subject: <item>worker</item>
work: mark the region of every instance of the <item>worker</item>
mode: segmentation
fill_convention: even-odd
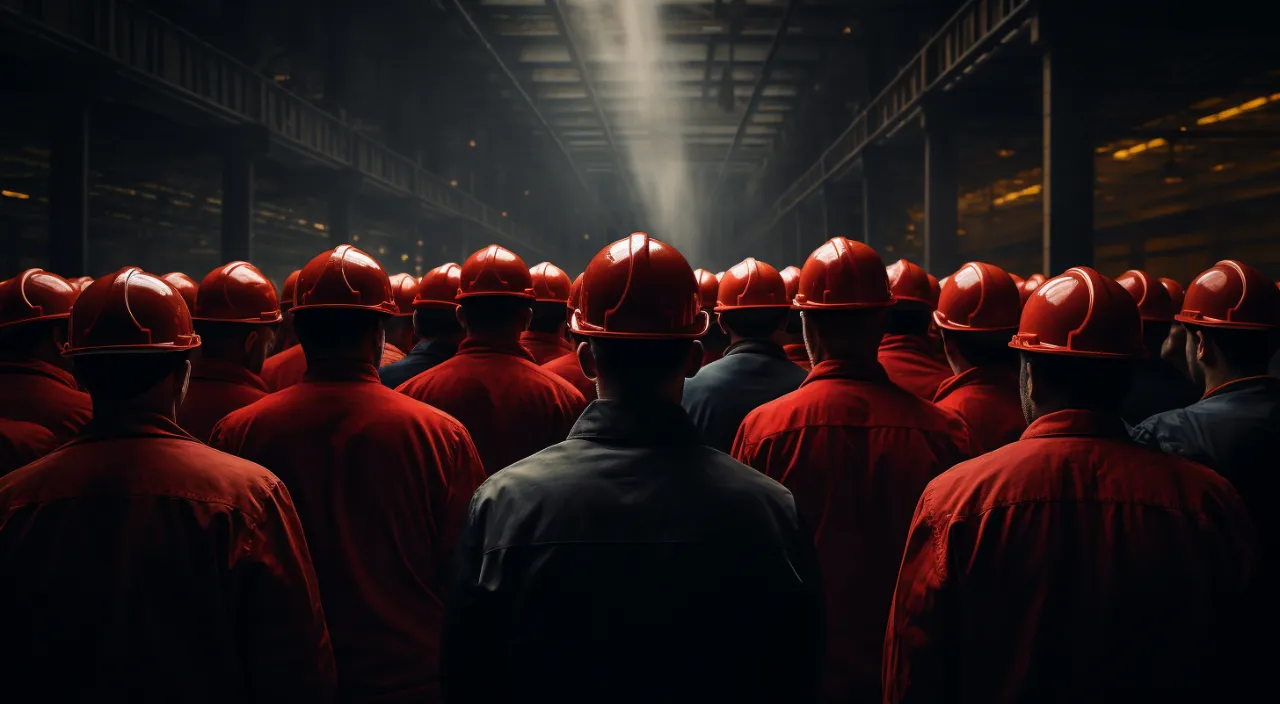
[[[567,319],[565,311],[571,291],[571,280],[563,270],[548,262],[541,262],[530,269],[535,297],[531,321],[527,330],[521,334],[520,343],[534,358],[536,364],[543,365],[557,358],[573,353],[575,347],[567,339]]]
[[[83,289],[93,282],[93,277],[87,276],[82,276],[71,279],[66,280],[81,292],[83,292]]]
[[[713,311],[719,315],[718,323],[731,340],[722,358],[705,366],[685,384],[683,406],[706,445],[726,453],[730,451],[739,426],[748,413],[764,403],[796,390],[808,373],[787,359],[786,353],[772,337],[785,327],[790,308],[786,285],[778,271],[767,263],[749,258],[728,270],[719,283],[718,302]]]
[[[944,365],[948,365],[948,361],[943,344],[940,330],[931,316],[928,323],[926,338],[928,342],[928,351],[934,359]],[[930,289],[930,305],[935,312],[940,299],[942,283],[932,273],[926,274]]]
[[[292,332],[292,321],[290,312],[293,302],[296,283],[300,270],[296,270],[287,275],[279,295],[282,317],[282,322],[271,356],[278,354],[297,345],[296,335]]]
[[[803,266],[795,305],[801,310],[805,340],[815,366],[798,390],[755,409],[743,420],[731,454],[792,490],[800,512],[811,528],[819,556],[826,597],[826,646],[825,701],[877,701],[879,694],[879,667],[890,597],[915,503],[928,480],[970,455],[969,436],[962,420],[891,383],[877,358],[886,311],[895,304],[883,262],[871,247],[839,236],[815,249]]]
[[[1142,322],[1144,347],[1148,350],[1146,357],[1136,365],[1129,389],[1121,408],[1121,416],[1129,425],[1134,426],[1159,413],[1188,406],[1196,402],[1201,394],[1186,376],[1161,358],[1161,350],[1169,335],[1172,321],[1176,312],[1167,289],[1154,277],[1143,271],[1130,269],[1115,279],[1135,299]]]
[[[1192,382],[1193,388],[1199,385],[1191,378],[1191,372],[1187,366],[1186,347],[1186,327],[1175,323],[1170,326],[1168,337],[1162,345],[1160,353],[1161,359],[1178,371],[1183,376]],[[1185,289],[1177,281],[1167,278],[1160,278],[1161,282],[1170,296],[1175,313],[1181,311],[1185,296]]]
[[[704,269],[696,269],[694,273],[697,281],[702,310],[711,315],[717,301],[720,278],[716,274]],[[703,366],[709,364],[721,358],[729,342],[727,335],[717,325],[711,325],[702,341],[704,353]]]
[[[67,353],[74,358],[77,378],[93,397],[94,421],[80,436],[45,457],[0,479],[0,617],[6,635],[0,641],[0,677],[9,701],[331,701],[336,685],[333,655],[311,559],[290,494],[281,480],[259,465],[210,449],[184,433],[174,421],[190,374],[189,354],[200,344],[181,294],[158,277],[128,266],[87,286],[70,317]]]
[[[66,338],[67,317],[80,292],[56,274],[37,269],[30,269],[0,284],[0,390],[0,418],[36,424],[50,430],[59,441],[66,441],[79,432],[90,420],[92,413],[90,397],[81,391],[69,369],[69,362],[61,354]]]
[[[199,284],[193,321],[202,342],[200,356],[193,360],[190,384],[177,416],[179,425],[196,439],[206,443],[216,423],[229,413],[263,398],[269,392],[260,374],[268,352],[274,344],[276,330],[282,318],[274,286],[257,268],[247,262],[235,261],[212,270]]]
[[[341,699],[352,702],[439,702],[438,664],[446,572],[471,494],[485,477],[473,446],[462,425],[439,411],[398,394],[379,383],[375,365],[381,358],[385,320],[397,311],[388,276],[373,258],[348,244],[314,257],[303,269],[297,283],[293,322],[309,366],[303,381],[227,416],[215,427],[211,445],[271,468],[292,489],[315,564],[336,653]]]
[[[414,333],[419,341],[401,360],[379,368],[379,376],[384,386],[394,389],[415,376],[453,357],[463,336],[463,330],[457,319],[456,297],[460,281],[460,267],[454,263],[447,263],[433,269],[423,276],[410,303]]]
[[[1122,287],[1093,270],[1080,266],[1040,286],[1027,303],[1011,346],[1020,353],[1020,394],[1029,426],[1020,440],[954,468],[930,483],[917,506],[898,579],[884,651],[884,701],[1022,702],[1241,701],[1231,690],[1243,681],[1222,669],[1249,639],[1241,630],[1254,557],[1247,511],[1231,485],[1206,468],[1130,441],[1119,412],[1134,361],[1144,356],[1138,307]]]
[[[903,258],[887,268],[887,275],[896,304],[888,309],[884,323],[885,333],[880,345],[878,358],[891,382],[925,400],[932,401],[941,383],[951,377],[952,373],[945,362],[938,359],[934,352],[935,344],[930,338],[929,331],[936,302],[927,274],[919,266]]]
[[[1185,328],[1185,354],[1190,375],[1203,393],[1202,399],[1186,408],[1167,411],[1147,419],[1132,431],[1135,440],[1204,464],[1230,480],[1253,509],[1261,530],[1265,528],[1269,501],[1278,487],[1273,461],[1280,453],[1280,380],[1268,375],[1268,364],[1277,347],[1277,337],[1280,333],[1280,290],[1261,272],[1241,262],[1228,260],[1220,262],[1195,278],[1188,287],[1181,312],[1175,316],[1175,324]],[[1260,530],[1265,540],[1271,531]]]
[[[520,337],[532,317],[533,283],[526,264],[516,254],[497,245],[490,245],[474,253],[463,265],[460,274],[458,319],[467,332],[454,357],[412,378],[396,390],[454,416],[469,430],[488,475],[564,439],[586,404],[584,397],[566,381],[536,365],[531,354],[520,345]]]
[[[784,326],[774,337],[781,345],[788,359],[803,369],[807,373],[811,368],[811,363],[804,343],[800,311],[792,306]],[[793,301],[798,289],[800,270],[797,266],[788,266],[780,272],[786,288],[787,302]]]
[[[168,283],[178,291],[188,308],[188,311],[194,311],[196,305],[198,293],[198,284],[189,276],[181,272],[170,272],[159,277]]]
[[[384,323],[386,339],[379,368],[403,360],[407,351],[412,349],[416,344],[416,335],[413,323],[414,308],[413,304],[420,281],[409,273],[399,273],[389,276],[397,309],[396,313],[387,318]]]
[[[1016,281],[1023,305],[1024,306],[1036,289],[1046,282],[1046,277],[1042,274],[1037,272],[1033,274],[1024,281]]]
[[[586,339],[579,336],[569,330],[568,334],[575,349],[575,353],[560,357],[545,364],[543,368],[567,381],[584,396],[585,400],[589,403],[597,399],[597,391],[595,381],[584,374],[576,354],[576,347],[586,342]],[[567,314],[571,315],[578,305],[583,275],[579,274],[572,284],[570,296],[566,306]]]
[[[261,376],[269,391],[274,392],[287,388],[301,381],[306,371],[306,358],[303,351],[295,344],[268,358],[264,363]],[[291,309],[296,298],[296,277],[291,276],[295,281],[295,288],[291,289],[286,280],[284,301],[288,302],[289,310],[282,304],[282,311],[284,334],[292,336],[296,341],[296,334],[293,330]]]
[[[933,400],[939,408],[959,415],[969,427],[974,455],[986,453],[1019,439],[1026,426],[1018,390],[1017,353],[1008,347],[1008,341],[1017,329],[1022,306],[1018,290],[1012,279],[1000,267],[980,262],[966,264],[945,281],[933,319],[940,331],[949,366],[955,375],[943,382]]]
[[[822,600],[812,544],[787,489],[702,444],[681,403],[682,382],[702,365],[699,338],[709,325],[690,266],[675,249],[640,232],[605,247],[586,268],[580,305],[571,318],[571,329],[589,341],[576,349],[582,368],[598,382],[600,398],[585,411],[568,439],[491,477],[474,496],[458,555],[460,581],[448,604],[443,658],[445,699],[456,704],[520,702],[815,702],[821,670]]]
[[[58,441],[53,432],[42,426],[27,422],[0,418],[0,477],[43,456],[58,446]]]

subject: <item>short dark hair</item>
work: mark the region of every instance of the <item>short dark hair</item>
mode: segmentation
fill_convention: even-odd
[[[350,350],[352,343],[375,331],[383,323],[384,315],[377,312],[353,309],[305,309],[294,312],[294,330],[307,355],[323,354],[327,352],[345,352]]]
[[[452,308],[426,308],[415,310],[412,323],[418,335],[423,338],[432,338],[458,334],[463,331],[457,320],[456,310]]]
[[[467,318],[467,327],[475,331],[484,332],[503,328],[509,325],[531,308],[531,300],[512,296],[482,296],[463,299],[460,304]]]
[[[1005,367],[1011,369],[1016,367],[1018,359],[1018,352],[1008,346],[1014,331],[1000,332],[970,332],[941,329],[940,331],[945,341],[952,342],[966,362],[976,367]]]
[[[748,338],[769,338],[780,329],[789,313],[789,309],[746,309],[748,310],[726,311],[719,314],[720,320],[728,330],[741,337]]]
[[[1030,366],[1036,383],[1048,385],[1050,392],[1069,408],[1074,408],[1118,412],[1129,390],[1136,362],[1130,360],[1103,358],[1089,358],[1065,355],[1021,352],[1021,360]]]
[[[567,320],[567,308],[564,303],[552,302],[535,302],[533,306],[533,313],[529,328],[533,332],[556,333],[560,331],[561,327]]]
[[[588,338],[595,359],[598,375],[608,380],[611,385],[642,393],[653,389],[677,375],[683,376],[684,368],[693,341],[685,339],[667,340],[643,340],[600,338]]]
[[[179,370],[189,358],[189,352],[153,352],[82,355],[73,358],[74,374],[80,386],[88,390],[92,396],[120,401],[131,399],[149,390],[163,379]]]
[[[244,341],[257,326],[248,324],[218,321],[194,320],[193,323],[195,330],[201,338],[202,354],[214,356],[231,352],[239,352],[243,350]]]
[[[932,314],[929,310],[905,308],[900,305],[888,308],[885,320],[884,334],[912,335],[921,336],[928,334]]]
[[[1273,330],[1228,329],[1189,325],[1187,329],[1202,332],[1219,350],[1226,363],[1234,369],[1250,374],[1262,375],[1267,373],[1271,358],[1276,351],[1277,335]]]

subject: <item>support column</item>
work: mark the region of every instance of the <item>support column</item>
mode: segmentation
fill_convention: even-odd
[[[883,155],[873,148],[869,148],[862,154],[862,241],[878,251],[888,243],[888,220],[890,191],[889,176],[885,167]]]
[[[328,221],[327,225],[331,242],[334,246],[351,242],[351,212],[352,192],[345,188],[339,188],[330,194],[327,204],[328,211],[327,216]]]
[[[89,134],[90,108],[87,100],[73,98],[56,104],[51,119],[50,181],[49,264],[51,270],[68,278],[87,274],[89,269],[88,256],[88,200]]]
[[[1092,266],[1094,257],[1094,186],[1095,182],[1094,149],[1091,138],[1092,106],[1086,57],[1073,47],[1089,45],[1086,39],[1087,23],[1064,12],[1060,15],[1041,16],[1038,30],[1045,47],[1042,59],[1043,189],[1043,272],[1050,277],[1074,266]],[[1061,4],[1047,3],[1047,9]]]
[[[923,268],[941,279],[958,268],[958,191],[956,171],[955,126],[935,113],[926,122],[924,157],[925,246]]]
[[[224,151],[222,170],[221,253],[222,262],[238,260],[252,261],[252,247],[255,206],[255,160],[251,150],[244,145],[232,142]]]

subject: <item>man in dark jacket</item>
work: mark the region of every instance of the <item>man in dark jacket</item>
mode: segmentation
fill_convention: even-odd
[[[378,368],[378,373],[383,385],[393,389],[419,374],[453,357],[464,335],[463,329],[457,319],[457,304],[455,299],[460,281],[460,266],[448,262],[428,272],[421,281],[412,302],[414,331],[419,340],[402,360]]]
[[[1127,424],[1136,425],[1157,414],[1191,405],[1199,399],[1201,393],[1181,371],[1161,357],[1161,350],[1169,334],[1176,310],[1168,290],[1158,279],[1143,271],[1131,270],[1118,277],[1115,281],[1126,289],[1137,303],[1142,322],[1143,341],[1148,356],[1136,365],[1129,391],[1121,408],[1121,415]]]
[[[786,351],[772,338],[786,323],[790,308],[786,293],[786,285],[778,271],[766,263],[749,258],[727,271],[720,283],[716,311],[722,329],[729,335],[730,342],[722,358],[702,368],[685,386],[683,405],[708,446],[729,453],[742,419],[755,408],[797,389],[808,373],[787,358]]]
[[[600,398],[581,415],[568,439],[495,474],[475,493],[458,558],[461,579],[448,603],[442,668],[445,701],[493,704],[514,701],[597,702],[815,702],[822,663],[822,600],[813,547],[787,489],[703,444],[680,404],[683,379],[697,371],[703,351],[695,341],[709,327],[706,313],[699,310],[694,276],[681,254],[640,232],[604,249],[585,272],[582,301],[571,322],[573,331],[590,339],[576,351],[588,375],[598,377]]]

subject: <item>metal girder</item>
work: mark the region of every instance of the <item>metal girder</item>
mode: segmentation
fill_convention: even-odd
[[[741,117],[732,142],[722,162],[714,193],[718,193],[723,185],[727,168],[746,133],[747,127],[759,104],[764,95],[764,89],[769,80],[776,57],[786,35],[789,26],[803,0],[789,0],[786,10],[777,29],[761,70],[753,89],[745,111]]]
[[[920,113],[920,104],[926,95],[951,83],[1002,43],[1009,41],[1029,18],[1033,0],[970,0],[956,12],[870,104],[798,179],[757,220],[761,225],[752,235],[757,239],[765,235],[785,216],[847,166],[871,144],[896,130]]]
[[[599,121],[605,137],[614,154],[619,175],[622,179],[628,193],[634,198],[637,193],[628,168],[598,94],[596,90],[588,67],[581,51],[571,24],[558,0],[545,0],[551,12],[558,28],[568,47],[572,62],[579,73],[579,77]]]
[[[716,43],[716,37],[713,36],[708,39],[707,48],[707,53],[703,71],[702,84],[702,98],[705,102],[709,97],[710,91],[711,76]],[[721,8],[723,0],[715,0],[712,10],[714,20],[719,21]]]

